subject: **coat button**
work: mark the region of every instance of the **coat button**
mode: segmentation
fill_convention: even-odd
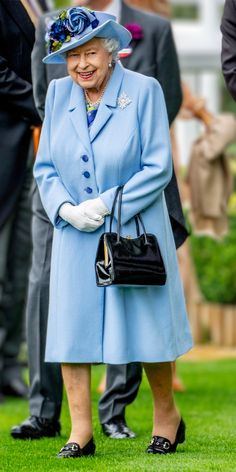
[[[84,162],[88,162],[89,158],[87,155],[82,155],[81,158]]]
[[[87,171],[86,170],[83,174],[85,178],[89,178],[90,177],[90,173]]]
[[[90,194],[93,192],[92,188],[88,187],[84,189],[86,190],[85,191]]]

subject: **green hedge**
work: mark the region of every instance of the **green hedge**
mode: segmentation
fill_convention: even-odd
[[[218,242],[208,237],[197,237],[192,235],[190,238],[191,249],[198,280],[202,293],[207,301],[215,302],[225,304],[236,304],[236,215],[234,215],[229,218],[230,227],[229,234],[225,237],[223,241]]]

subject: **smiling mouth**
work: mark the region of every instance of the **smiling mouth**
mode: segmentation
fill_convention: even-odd
[[[81,79],[82,78],[84,80],[88,80],[93,77],[93,76],[95,73],[95,71],[89,71],[87,72],[80,72],[78,73]]]

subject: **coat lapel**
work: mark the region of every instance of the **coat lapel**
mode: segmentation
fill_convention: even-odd
[[[81,87],[74,83],[73,82],[72,87],[70,100],[69,107],[69,115],[74,127],[77,134],[78,134],[79,138],[88,152],[91,152],[91,148],[88,127],[87,122],[87,118],[86,109],[83,91]]]
[[[90,139],[92,143],[98,134],[106,124],[111,117],[113,113],[113,109],[117,107],[117,101],[118,95],[121,85],[123,79],[124,71],[122,65],[117,63],[108,84],[107,88],[105,92],[101,103],[99,106],[97,114],[95,119],[91,127],[90,134]]]
[[[125,2],[122,1],[121,4],[121,13],[120,24],[124,26],[129,23],[135,23],[134,12],[134,10],[128,6]],[[122,63],[124,67],[130,69],[129,64],[133,54],[133,51],[131,54],[131,55],[122,59],[121,60]],[[131,43],[132,50],[134,51],[137,45],[137,42],[132,40]]]

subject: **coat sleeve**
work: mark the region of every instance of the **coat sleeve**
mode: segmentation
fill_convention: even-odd
[[[51,115],[53,108],[56,80],[53,80],[50,84],[48,90],[45,107],[45,118],[43,124],[38,151],[34,168],[34,176],[37,182],[42,202],[48,216],[54,226],[59,229],[67,225],[67,224],[59,215],[59,210],[62,204],[66,202],[76,205],[76,203],[69,193],[65,186],[64,186],[51,157],[50,141],[51,139]]]
[[[236,6],[234,0],[226,0],[221,24],[222,40],[222,51],[221,53],[222,69],[226,84],[228,89],[235,101],[236,101]]]
[[[160,32],[160,28],[155,29],[158,34],[156,41],[156,54],[157,74],[157,78],[162,87],[166,103],[169,124],[170,126],[178,114],[182,101],[182,92],[178,59],[174,40],[170,23],[169,21],[165,21],[164,26]]]
[[[20,77],[10,68],[6,59],[0,54],[0,98],[3,103],[5,102],[16,114],[29,121],[32,125],[36,125],[36,126],[40,124],[40,119],[36,110],[33,98],[32,85],[28,82]]]
[[[125,183],[123,191],[122,210],[122,224],[126,223],[134,216],[152,204],[166,187],[172,176],[172,159],[171,155],[168,120],[165,103],[162,90],[158,82],[154,79],[148,78],[148,86],[142,89],[140,94],[137,126],[139,127],[141,148],[142,149],[140,170],[136,173]],[[116,187],[103,192],[100,196],[108,209],[111,210]]]

